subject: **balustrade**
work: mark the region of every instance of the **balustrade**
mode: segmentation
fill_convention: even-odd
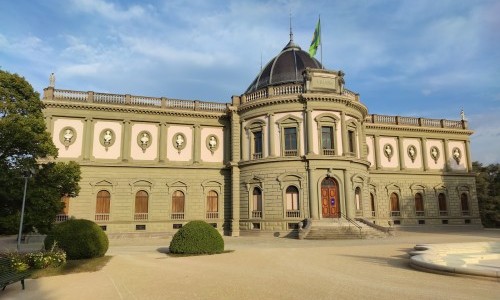
[[[148,213],[135,213],[134,216],[134,220],[139,221],[148,220]]]
[[[96,213],[95,216],[95,221],[109,221],[109,213]]]
[[[209,219],[218,219],[218,214],[219,216],[218,212],[207,212],[206,214],[206,218]]]
[[[181,213],[172,213],[171,215],[171,219],[176,220],[180,220],[184,219],[184,214],[183,212]]]
[[[67,220],[68,220],[69,216],[65,214],[59,214],[57,215],[56,216],[55,221],[56,223],[63,222]]]
[[[300,210],[287,210],[286,212],[286,216],[289,218],[300,218]]]
[[[153,106],[160,107],[161,105],[161,98],[148,97],[138,96],[131,96],[131,104],[134,105],[149,106]]]
[[[254,211],[256,210],[252,211],[252,218],[262,218],[262,211]]]

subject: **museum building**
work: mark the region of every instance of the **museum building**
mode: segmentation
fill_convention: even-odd
[[[81,190],[77,198],[63,197],[66,207],[58,217],[59,221],[72,217],[93,220],[109,233],[147,232],[152,233],[172,233],[190,220],[204,220],[225,234],[235,236],[242,234],[286,234],[296,232],[305,219],[314,224],[344,220],[374,224],[381,226],[480,225],[478,205],[468,137],[472,134],[465,119],[451,120],[369,114],[359,95],[345,88],[343,72],[324,69],[320,62],[301,49],[291,38],[282,51],[265,66],[242,95],[232,97],[230,103],[223,103],[56,89],[53,81],[43,92],[44,112],[48,129],[59,152],[58,161],[78,161],[82,170]]]

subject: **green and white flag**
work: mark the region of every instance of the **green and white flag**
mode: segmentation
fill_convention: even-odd
[[[321,32],[320,19],[318,19],[318,22],[315,29],[311,43],[309,50],[309,53],[311,57],[314,57],[316,54],[318,46],[321,44]]]

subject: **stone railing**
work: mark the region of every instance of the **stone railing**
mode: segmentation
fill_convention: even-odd
[[[136,96],[125,94],[114,94],[77,91],[55,89],[49,87],[44,90],[44,100],[55,100],[74,101],[92,103],[101,103],[115,105],[140,106],[164,108],[169,108],[200,111],[226,112],[228,104],[224,103],[210,102],[204,102],[196,100],[190,100],[170,99],[163,97],[156,97]]]
[[[305,92],[303,84],[286,84],[288,85],[272,86],[266,87],[251,93],[242,96],[242,103],[262,99],[266,99],[270,97],[275,96],[294,94],[301,94]],[[347,97],[353,100],[359,101],[358,95],[350,90],[344,89],[341,96]]]
[[[462,129],[468,129],[467,121],[463,120],[457,120],[433,119],[410,117],[393,116],[383,115],[379,115],[374,114],[370,115],[367,115],[365,121],[366,123],[379,124],[405,125],[424,127],[451,128]]]

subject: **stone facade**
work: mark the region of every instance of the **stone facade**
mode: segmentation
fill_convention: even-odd
[[[302,219],[362,218],[379,225],[407,225],[480,224],[474,177],[471,171],[469,137],[472,133],[464,120],[455,121],[393,116],[370,115],[357,94],[345,89],[342,72],[307,67],[307,57],[302,50],[291,41],[276,58],[269,63],[244,94],[232,97],[231,104],[63,90],[50,86],[44,90],[45,115],[48,128],[59,151],[58,161],[78,161],[82,168],[81,193],[70,200],[66,211],[68,215],[93,220],[111,232],[172,232],[190,220],[204,219],[226,234],[264,233],[285,234],[294,230]],[[284,70],[274,70],[275,66],[283,65],[288,54],[306,60],[290,79]],[[320,63],[309,57],[314,67]]]

